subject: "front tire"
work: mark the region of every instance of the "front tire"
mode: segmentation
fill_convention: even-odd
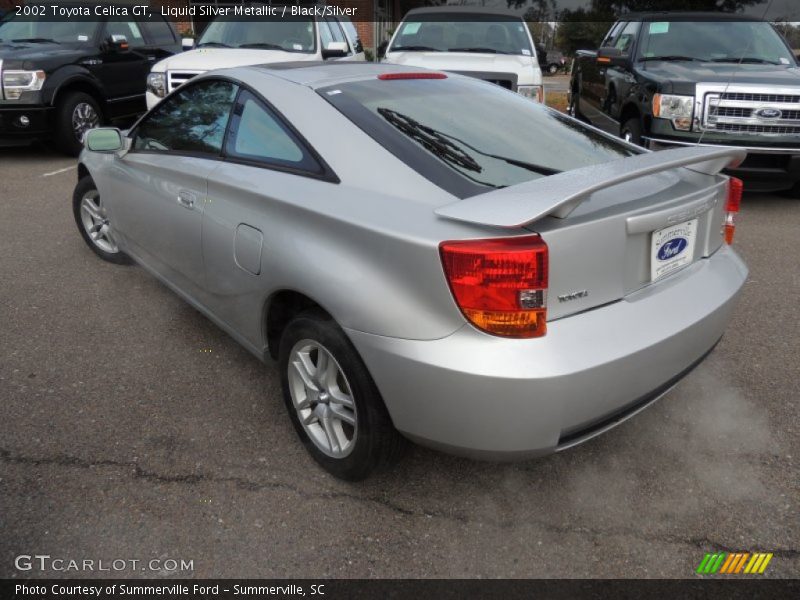
[[[641,146],[642,144],[642,131],[641,120],[637,117],[633,117],[624,122],[620,131],[620,137],[631,143]]]
[[[83,135],[90,129],[101,125],[101,112],[98,104],[94,98],[82,92],[69,92],[58,101],[55,113],[55,143],[62,152],[71,156],[77,156],[83,148]]]
[[[102,259],[115,264],[131,264],[130,258],[120,251],[115,238],[107,215],[98,191],[94,182],[90,176],[85,176],[77,183],[73,196],[73,214],[80,233],[87,245]]]
[[[348,338],[332,319],[320,313],[312,312],[297,316],[287,325],[281,337],[279,349],[279,364],[284,401],[297,434],[314,460],[335,477],[351,481],[363,480],[376,468],[393,465],[402,455],[408,443],[395,429],[375,383]]]

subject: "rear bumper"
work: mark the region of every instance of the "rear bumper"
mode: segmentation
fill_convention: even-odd
[[[728,169],[727,172],[746,181],[748,191],[767,192],[789,189],[800,180],[800,144],[796,147],[778,146],[750,146],[734,144],[725,145],[710,143],[699,144],[683,141],[653,137],[645,137],[645,142],[648,148],[655,150],[685,146],[728,147],[738,147],[747,151],[748,155],[744,162],[737,169]]]
[[[467,325],[446,338],[430,341],[405,340],[371,335],[351,330],[347,332],[363,358],[381,392],[396,427],[414,441],[453,453],[494,460],[518,459],[545,454],[580,443],[622,422],[662,395],[706,355],[722,335],[748,271],[744,264],[726,245],[711,257],[700,261],[669,278],[612,304],[548,323],[548,334],[541,339],[511,340],[488,336]]]

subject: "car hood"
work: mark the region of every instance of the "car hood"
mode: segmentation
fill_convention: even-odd
[[[4,68],[23,69],[42,69],[46,70],[53,65],[60,65],[77,59],[85,53],[77,47],[51,43],[17,43],[1,42],[0,47],[0,58],[4,63]]]
[[[431,52],[409,51],[388,53],[383,61],[392,64],[404,65],[439,70],[463,72],[467,71],[509,73],[524,74],[530,74],[533,63],[533,57],[518,55],[447,52]]]
[[[694,85],[699,82],[710,83],[752,84],[766,86],[800,86],[800,68],[794,66],[780,65],[748,64],[681,62],[655,62],[643,63],[639,66],[640,73],[648,79],[657,81],[662,92],[680,93],[694,95]]]
[[[316,60],[315,54],[269,50],[222,48],[200,48],[178,54],[161,61],[154,66],[153,71],[179,70],[184,69],[192,71],[206,71],[214,69],[228,68],[270,63]]]

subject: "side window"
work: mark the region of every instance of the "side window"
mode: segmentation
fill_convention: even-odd
[[[321,45],[321,49],[325,49],[330,42],[334,41],[332,31],[331,33],[330,27],[327,21],[323,21],[319,20],[317,24],[319,29]]]
[[[625,24],[626,23],[619,21],[611,28],[599,47],[606,47],[613,46],[617,36]]]
[[[349,36],[354,52],[359,53],[363,51],[363,46],[356,28],[347,16],[342,16],[340,19],[340,23]]]
[[[289,129],[261,102],[249,92],[243,90],[237,102],[226,146],[226,155],[232,157],[276,167],[321,174],[323,170],[319,163]]]
[[[334,42],[345,42],[347,41],[337,21],[333,19],[325,19],[325,21],[328,25]]]
[[[144,28],[151,45],[159,46],[162,45],[170,45],[176,42],[172,29],[168,23],[162,19],[155,18],[150,20],[140,21],[139,25]]]
[[[614,43],[614,47],[620,50],[624,54],[629,54],[633,46],[639,29],[640,23],[638,22],[629,22],[621,32]]]
[[[139,24],[134,21],[109,21],[106,25],[106,36],[117,35],[124,35],[130,47],[134,48],[146,46]]]
[[[133,151],[186,152],[220,155],[225,132],[238,87],[231,82],[218,80],[207,80],[192,84],[188,84],[179,92],[163,102],[149,114],[147,118],[136,128],[133,144]]]

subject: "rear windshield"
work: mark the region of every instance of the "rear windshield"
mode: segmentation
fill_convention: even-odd
[[[450,192],[462,197],[484,192],[488,188],[501,188],[564,171],[630,156],[636,152],[608,136],[599,133],[562,114],[487,82],[451,76],[441,80],[367,80],[322,88],[319,93],[383,146],[416,170]]]
[[[423,19],[411,19],[402,23],[388,51],[421,51],[466,52],[510,54],[534,56],[524,22],[518,18],[514,19],[481,15],[458,15],[444,13],[440,15],[426,14]]]

